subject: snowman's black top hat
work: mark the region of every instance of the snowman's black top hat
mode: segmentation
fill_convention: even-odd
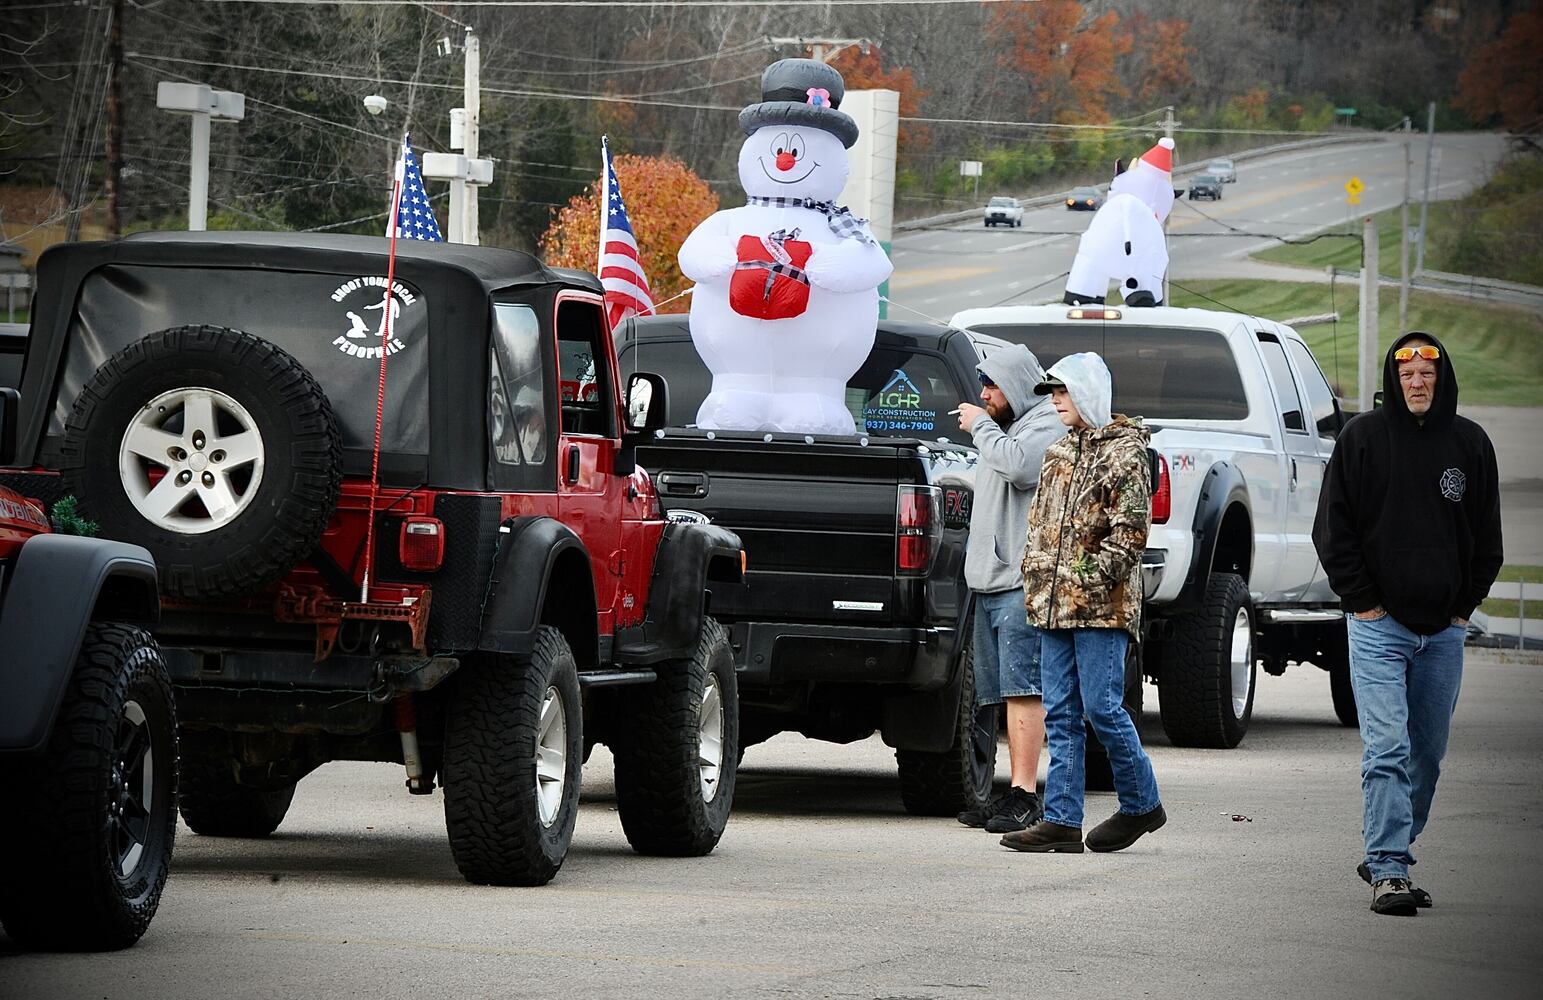
[[[780,60],[765,69],[762,80],[762,102],[745,108],[739,115],[739,125],[747,136],[761,128],[770,126],[815,128],[834,134],[849,149],[860,134],[855,120],[838,109],[844,95],[844,83],[838,70],[818,60],[797,58]]]

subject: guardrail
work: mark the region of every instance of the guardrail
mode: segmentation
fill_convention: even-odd
[[[1502,581],[1493,584],[1486,597],[1496,600],[1513,600],[1517,602],[1517,613],[1515,618],[1485,614],[1484,630],[1486,635],[1479,645],[1493,645],[1499,648],[1534,649],[1543,648],[1543,637],[1528,634],[1527,598],[1530,594],[1535,601],[1543,598],[1543,585],[1533,582]]]

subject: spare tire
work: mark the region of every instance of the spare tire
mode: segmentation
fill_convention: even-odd
[[[60,465],[67,489],[76,496],[82,516],[100,523],[103,536],[143,545],[155,556],[163,592],[188,599],[211,599],[246,594],[272,583],[314,551],[337,503],[341,480],[341,436],[324,390],[298,360],[271,343],[242,331],[210,326],[182,326],[153,333],[110,357],[83,387],[66,422]]]

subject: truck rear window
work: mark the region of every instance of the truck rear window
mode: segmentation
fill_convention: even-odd
[[[975,324],[973,331],[1027,346],[1046,369],[1067,354],[1085,351],[1098,352],[1109,366],[1113,380],[1113,412],[1153,419],[1242,420],[1250,413],[1240,374],[1226,338],[1217,331],[1158,327],[1128,327],[1086,324],[1001,325]]]
[[[862,367],[848,382],[846,401],[857,425],[872,435],[902,437],[960,436],[956,419],[947,413],[962,401],[975,401],[975,392],[963,397],[946,361],[941,355],[876,347]],[[669,426],[693,425],[699,408],[711,388],[711,377],[690,341],[632,342],[623,345],[619,361],[624,380],[637,370],[663,373],[669,388]]]

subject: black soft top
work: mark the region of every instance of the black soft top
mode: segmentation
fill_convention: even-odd
[[[374,416],[375,367],[328,345],[349,327],[338,279],[386,275],[390,242],[383,236],[269,232],[151,232],[111,241],[67,243],[48,248],[39,258],[27,358],[22,374],[16,462],[56,467],[65,420],[80,389],[104,360],[141,336],[178,325],[236,326],[281,346],[309,369],[328,393],[343,432],[345,473],[368,472]],[[552,317],[556,295],[566,290],[604,294],[597,277],[583,271],[548,267],[530,254],[501,248],[397,240],[395,278],[420,294],[419,327],[402,320],[424,346],[399,353],[389,375],[393,405],[382,431],[382,477],[385,482],[476,489],[485,487],[487,436],[485,406],[465,406],[467,399],[484,397],[489,380],[489,333],[494,301],[515,301],[530,305],[540,319],[542,354],[553,352]],[[556,399],[555,359],[544,356],[550,398]]]

